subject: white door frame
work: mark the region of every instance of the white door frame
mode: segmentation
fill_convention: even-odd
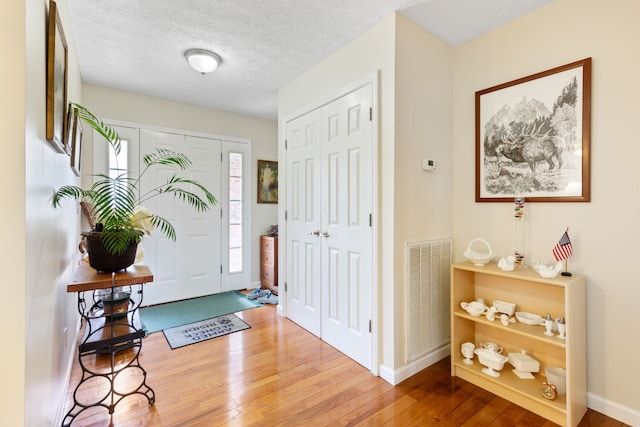
[[[380,293],[378,277],[379,251],[379,208],[378,204],[379,180],[379,98],[378,94],[379,88],[379,72],[375,71],[348,85],[337,90],[328,96],[321,98],[286,116],[283,120],[279,121],[279,135],[286,135],[286,124],[294,119],[319,108],[367,84],[371,84],[373,92],[372,109],[373,134],[372,161],[373,188],[372,215],[373,238],[372,259],[371,265],[372,275],[371,321],[372,325],[371,336],[371,373],[377,376],[379,375],[379,346],[381,329],[379,325],[379,297]],[[287,226],[280,228],[279,233],[280,237],[278,246],[279,256],[279,268],[280,276],[279,281],[285,289],[288,280],[286,264],[287,260]],[[284,185],[280,187],[278,215],[280,224],[286,224],[286,216],[287,196]],[[284,139],[279,146],[279,156],[283,165],[287,165],[287,153]],[[287,318],[286,298],[279,298],[278,313]],[[286,168],[282,167],[279,171],[279,178],[282,183],[287,181]]]

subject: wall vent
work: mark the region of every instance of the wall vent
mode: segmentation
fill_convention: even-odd
[[[407,267],[406,300],[405,351],[407,363],[424,356],[450,342],[450,272],[452,253],[452,239],[441,239],[407,244],[406,253]]]

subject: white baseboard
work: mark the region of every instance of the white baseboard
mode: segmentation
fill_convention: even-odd
[[[383,365],[380,366],[379,371],[380,377],[392,385],[396,385],[426,368],[435,363],[450,355],[450,345],[448,344],[396,370],[395,371]]]
[[[587,406],[593,410],[601,413],[609,417],[635,427],[640,427],[640,411],[624,406],[601,397],[592,393],[587,393]]]
[[[74,350],[70,350],[64,377],[64,385],[59,397],[58,406],[56,416],[56,425],[62,425],[63,422],[66,415],[66,411],[72,408],[66,408],[67,396],[69,389],[69,384],[72,372],[74,362],[77,356],[77,349],[79,344],[78,339],[78,333],[72,333],[73,338],[69,348]],[[78,314],[76,321],[76,326],[74,330],[76,332],[80,330],[82,320]]]

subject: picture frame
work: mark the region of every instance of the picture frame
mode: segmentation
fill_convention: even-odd
[[[74,129],[73,124],[75,117],[73,114],[73,110],[70,103],[69,103],[67,108],[67,112],[65,124],[64,150],[64,151],[68,156],[72,156],[73,142],[73,131]]]
[[[590,202],[591,57],[482,90],[475,93],[475,123],[476,155],[475,202],[513,202],[515,197],[524,197],[527,202]]]
[[[258,160],[257,177],[257,203],[269,203],[278,204],[278,161]]]
[[[65,153],[65,136],[67,115],[66,111],[67,105],[67,75],[68,53],[67,44],[62,25],[55,1],[50,0],[47,36],[47,67],[46,90],[47,97],[46,112],[46,138],[57,152]]]
[[[71,149],[70,165],[72,170],[76,176],[80,177],[81,144],[82,145],[83,130],[80,121],[77,116],[73,115],[71,122],[69,126],[72,128],[70,144],[72,148]]]

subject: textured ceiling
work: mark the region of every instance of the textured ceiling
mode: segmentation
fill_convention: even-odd
[[[548,3],[553,0],[212,0],[68,0],[82,78],[85,83],[201,106],[270,119],[277,119],[277,92],[279,88],[326,58],[393,12],[398,11],[454,47],[491,29]],[[183,56],[184,51],[192,48],[202,48],[214,51],[222,57],[222,65],[213,73],[202,76],[190,68]]]

